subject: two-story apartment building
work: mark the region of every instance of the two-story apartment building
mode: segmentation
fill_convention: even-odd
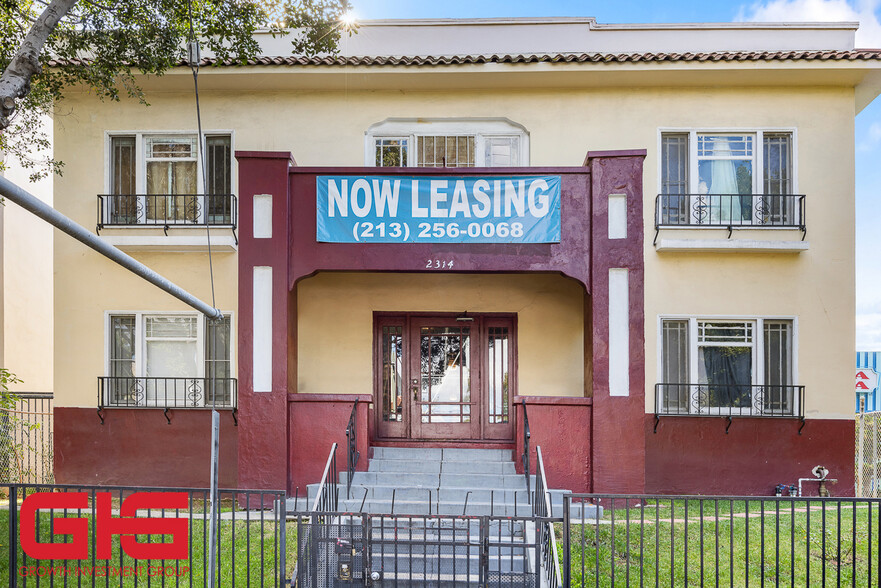
[[[855,24],[598,25],[592,18],[368,22],[342,44],[340,57],[290,57],[285,40],[261,38],[264,56],[245,65],[202,68],[199,84],[204,138],[197,136],[191,75],[186,67],[142,82],[151,105],[104,103],[87,94],[69,93],[55,119],[56,156],[68,164],[54,191],[57,208],[205,300],[214,299],[227,318],[215,324],[65,237],[55,240],[56,471],[59,482],[205,484],[208,474],[209,407],[221,408],[221,484],[296,489],[318,480],[332,442],[343,443],[354,401],[358,450],[379,446],[490,447],[522,451],[527,417],[533,450],[540,444],[553,486],[601,492],[767,493],[823,464],[839,482],[835,493],[853,492],[854,424],[849,386],[854,338],[854,116],[881,91],[881,52],[853,49]]]

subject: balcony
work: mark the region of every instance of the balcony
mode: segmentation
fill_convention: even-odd
[[[106,408],[133,408],[188,409],[226,409],[237,410],[237,382],[236,378],[140,377],[112,376],[114,377],[98,377],[98,406],[100,411]]]
[[[235,194],[130,194],[108,195],[97,195],[97,221],[96,232],[110,243],[125,250],[138,251],[207,251],[208,237],[204,228],[213,227],[230,230],[211,235],[211,247],[217,251],[235,251],[237,244],[236,228],[237,218],[237,200]],[[156,235],[155,229],[162,229],[162,235]],[[192,232],[193,228],[203,228],[201,232]]]
[[[704,250],[728,250],[737,249],[798,252],[808,249],[808,244],[804,241],[806,234],[805,195],[783,194],[658,194],[655,203],[655,235],[653,243],[658,251],[681,249]],[[724,240],[695,234],[678,233],[675,238],[658,239],[662,229],[699,229],[728,231]],[[788,229],[796,232],[793,236],[760,232],[771,229]],[[732,239],[735,230],[744,234]]]
[[[664,416],[699,417],[714,416],[727,418],[730,426],[731,419],[737,417],[782,418],[792,418],[804,421],[804,399],[805,387],[796,385],[769,385],[658,383],[655,387],[655,406],[656,428],[659,417]]]

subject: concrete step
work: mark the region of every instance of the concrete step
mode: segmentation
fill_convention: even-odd
[[[371,459],[369,465],[368,472],[422,473],[457,473],[464,474],[468,473],[485,474],[516,474],[515,464],[510,461],[444,461],[405,459]]]
[[[373,447],[373,459],[387,460],[458,461],[511,461],[513,453],[511,449],[479,449],[457,448],[417,448],[395,447]]]
[[[372,545],[372,555],[371,562],[374,569],[380,564],[381,569],[400,574],[409,572],[434,574],[441,573],[461,573],[478,574],[480,566],[480,547],[479,542],[454,547],[450,545],[435,546],[422,544],[404,545],[383,544],[375,542]],[[497,570],[522,573],[526,571],[529,554],[525,548],[490,548],[489,556]]]
[[[469,501],[467,505],[460,501],[443,501],[430,503],[426,500],[401,500],[396,497],[392,513],[392,499],[361,499],[339,500],[339,507],[342,512],[365,512],[377,514],[412,515],[428,515],[435,514],[457,516],[531,516],[532,508],[527,504],[476,502]]]
[[[481,522],[479,517],[462,517],[457,515],[445,516],[394,516],[372,515],[370,521],[372,537],[388,539],[399,537],[409,537],[436,540],[439,535],[445,540],[467,542],[470,538],[479,536]],[[493,545],[516,545],[523,542],[523,533],[530,523],[526,520],[506,519],[495,519],[488,522],[487,531]],[[342,515],[335,521],[343,534],[360,532],[362,520],[358,515]],[[354,525],[353,531],[347,531],[347,525]]]
[[[470,502],[481,502],[518,503],[525,504],[529,503],[529,496],[526,490],[496,489],[475,489],[443,487],[439,488],[380,486],[352,485],[348,498],[355,499],[364,499],[366,490],[366,498],[372,498],[389,499],[394,495],[396,499],[411,500],[427,500],[430,496],[432,500]],[[345,498],[345,486],[342,486],[341,497]]]
[[[436,488],[402,488],[353,486],[349,500],[345,495],[345,486],[340,486],[340,510],[344,512],[375,512],[379,514],[389,514],[393,490],[394,492],[396,514],[429,514],[429,495],[431,503],[431,514],[437,514],[438,492]],[[526,498],[526,491],[494,490],[472,490],[449,488],[440,488],[441,513],[461,516],[464,509],[467,516],[490,515],[489,504],[493,506],[492,512],[501,516],[530,516],[533,508]],[[572,503],[569,516],[575,520],[593,520],[602,519],[604,508],[588,504]],[[289,513],[309,511],[314,501],[314,488],[310,497],[287,498],[287,509]],[[552,517],[563,517],[562,495],[569,491],[552,491],[552,507]],[[403,504],[421,504],[410,512],[402,511],[399,506]],[[464,495],[471,491],[466,508]],[[374,507],[382,510],[370,511]]]
[[[429,473],[421,472],[417,473],[378,471],[354,472],[352,485],[369,486],[383,486],[429,488],[447,487],[471,489],[526,490],[526,484],[524,476],[512,473],[498,474],[470,473]],[[340,485],[345,486],[347,478],[347,472],[339,473]]]
[[[381,580],[372,582],[371,586],[382,588],[451,588],[465,586],[479,586],[479,576],[468,574],[429,574],[425,575],[387,572],[383,572]],[[527,573],[515,574],[500,573],[492,575],[483,586],[490,588],[531,588],[538,585],[534,574]]]

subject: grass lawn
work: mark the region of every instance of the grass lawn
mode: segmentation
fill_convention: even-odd
[[[278,568],[276,554],[278,550],[274,524],[268,512],[261,529],[260,515],[252,512],[250,523],[243,520],[221,520],[219,527],[220,550],[217,560],[219,586],[274,586],[274,573]],[[134,560],[120,551],[118,536],[113,540],[113,556],[110,560],[93,562],[96,569],[108,566],[115,568],[142,566],[142,576],[121,578],[111,576],[109,584],[113,586],[147,586],[147,574],[161,567],[167,575],[164,584],[159,577],[150,578],[150,585],[183,586],[204,586],[208,564],[207,551],[208,527],[205,520],[193,518],[190,530],[191,557],[187,560]],[[0,558],[0,585],[9,585],[8,539],[9,535],[9,510],[2,510],[0,514],[0,549],[4,553]],[[17,566],[50,566],[68,568],[92,568],[92,561],[49,561],[26,558],[19,546]],[[296,557],[296,524],[290,523],[286,525],[286,578],[292,575]],[[40,514],[40,538],[49,538],[49,514]],[[36,585],[36,577],[23,578],[19,574],[19,586]],[[64,579],[57,576],[53,585],[64,585]],[[154,540],[171,540],[170,536],[152,536]],[[40,579],[40,585],[49,585],[49,576]],[[68,577],[67,584],[78,585],[76,578]],[[103,586],[107,580],[101,576],[95,583]],[[91,584],[83,577],[83,585]],[[57,540],[61,541],[65,537],[59,535]]]
[[[761,586],[836,586],[840,580],[842,586],[877,586],[881,564],[879,545],[880,504],[829,503],[824,510],[821,502],[787,502],[765,501],[762,515],[762,501],[705,502],[702,513],[699,500],[689,501],[687,512],[684,500],[663,500],[640,507],[631,501],[630,508],[606,509],[600,523],[572,524],[570,548],[572,586]],[[562,524],[556,528],[560,558],[563,553]]]

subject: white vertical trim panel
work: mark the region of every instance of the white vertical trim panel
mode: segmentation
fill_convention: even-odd
[[[607,219],[608,225],[608,239],[625,239],[627,236],[627,198],[626,194],[610,194],[608,197],[608,215]]]
[[[253,320],[253,335],[252,388],[254,392],[272,392],[272,281],[272,266],[254,266],[253,271],[253,300],[252,304]]]
[[[270,194],[255,194],[253,197],[253,237],[256,239],[272,238],[272,218],[273,196]]]
[[[609,307],[608,311],[609,331],[609,386],[610,396],[629,396],[629,369],[630,365],[629,348],[629,280],[628,268],[609,268]]]

